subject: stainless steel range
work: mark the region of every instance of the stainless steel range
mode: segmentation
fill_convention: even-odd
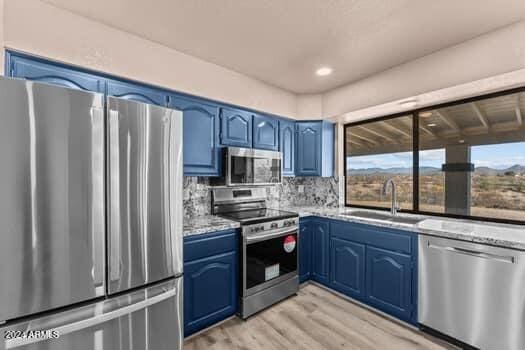
[[[298,276],[298,244],[299,234],[298,225],[299,219],[296,213],[270,209],[266,208],[266,188],[260,187],[256,188],[218,188],[213,190],[213,213],[240,222],[242,231],[241,260],[241,267],[240,316],[244,319],[265,308],[285,298],[295,294],[298,290],[299,283]]]

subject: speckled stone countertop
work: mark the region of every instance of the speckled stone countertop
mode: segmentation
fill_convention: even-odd
[[[188,236],[199,234],[209,233],[223,230],[240,228],[240,224],[237,222],[212,215],[200,215],[202,216],[188,217],[184,217],[184,224],[183,233],[185,237]]]
[[[485,244],[514,249],[525,250],[525,226],[483,222],[478,221],[407,214],[397,214],[400,216],[415,217],[423,220],[416,224],[411,224],[372,219],[368,219],[352,216],[352,212],[359,211],[369,211],[371,210],[346,208],[302,207],[281,207],[279,208],[274,208],[298,213],[301,217],[314,216],[339,220],[399,229],[424,234],[478,243]]]

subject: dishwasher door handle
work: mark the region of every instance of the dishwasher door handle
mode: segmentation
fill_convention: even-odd
[[[507,256],[478,251],[464,248],[449,246],[445,246],[434,244],[429,241],[428,246],[429,248],[436,249],[444,251],[448,251],[460,254],[477,257],[490,260],[494,260],[498,261],[512,264],[516,263],[516,258],[513,256]]]

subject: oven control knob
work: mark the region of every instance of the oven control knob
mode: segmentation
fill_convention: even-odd
[[[274,229],[277,228],[278,228],[278,224],[276,223],[272,223],[270,226],[270,228]]]
[[[290,226],[290,221],[284,221],[284,226],[286,227]]]

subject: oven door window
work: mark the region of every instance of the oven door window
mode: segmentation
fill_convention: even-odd
[[[230,175],[231,184],[260,184],[281,183],[281,160],[277,159],[258,157],[236,156],[231,156]]]
[[[297,270],[297,234],[291,234],[246,245],[246,289],[252,288],[269,281]]]

